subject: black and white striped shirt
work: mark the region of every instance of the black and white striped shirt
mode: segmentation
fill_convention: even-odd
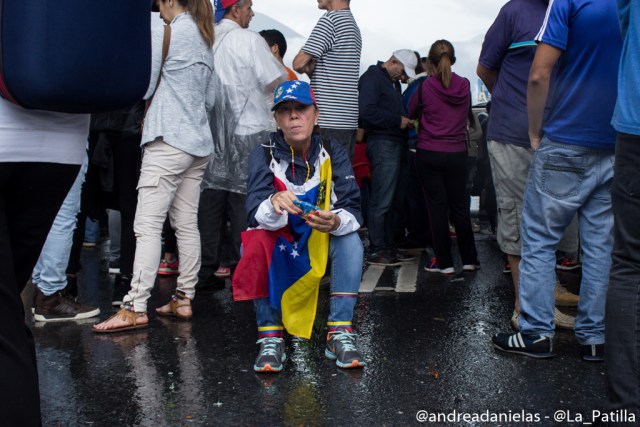
[[[302,50],[316,59],[316,66],[311,81],[320,113],[319,124],[321,128],[336,129],[356,129],[358,118],[358,84],[362,44],[361,33],[349,8],[328,12],[320,18]]]

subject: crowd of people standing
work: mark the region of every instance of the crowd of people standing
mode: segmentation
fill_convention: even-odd
[[[363,368],[367,362],[356,346],[354,315],[363,264],[394,267],[416,260],[414,248],[429,249],[434,255],[422,269],[435,274],[450,275],[456,273],[451,238],[455,234],[463,272],[480,270],[469,203],[469,134],[482,131],[489,170],[482,205],[496,205],[495,217],[489,218],[507,262],[515,292],[512,332],[496,334],[491,340],[498,351],[539,358],[552,358],[555,327],[574,328],[582,361],[605,362],[611,408],[640,412],[637,321],[640,230],[634,226],[639,176],[635,167],[640,126],[640,0],[509,0],[485,36],[476,72],[492,95],[491,109],[482,127],[473,112],[470,81],[452,71],[457,59],[453,43],[443,39],[433,42],[426,57],[404,47],[360,73],[362,38],[348,0],[317,0],[324,13],[292,62],[293,70],[285,67],[286,41],[278,30],[250,31],[253,0],[157,0],[151,5],[165,23],[152,32],[152,73],[145,100],[125,110],[91,116],[25,110],[0,98],[1,261],[8,273],[0,280],[2,324],[0,400],[8,418],[27,425],[39,425],[37,375],[31,335],[25,324],[20,292],[29,280],[34,284],[34,319],[45,322],[96,317],[100,311],[74,299],[77,247],[81,245],[85,219],[106,208],[120,212],[120,224],[108,231],[120,241],[113,298],[119,311],[92,327],[95,334],[118,333],[148,327],[147,305],[158,274],[177,274],[176,291],[154,314],[188,320],[194,315],[190,304],[200,289],[224,287],[224,277],[232,276],[234,299],[254,301],[259,348],[254,371],[280,373],[286,359],[285,332],[309,339],[323,276],[330,277],[330,297],[324,354],[341,368]],[[557,282],[558,251],[582,258],[580,295],[571,294]],[[357,178],[352,165],[365,153],[369,173],[364,184]],[[578,306],[575,319],[557,311],[562,304]],[[361,203],[362,186],[367,186],[368,203]],[[43,134],[57,150],[42,147]],[[299,80],[295,72],[307,75],[311,83]],[[24,411],[34,414],[31,420],[22,419]]]

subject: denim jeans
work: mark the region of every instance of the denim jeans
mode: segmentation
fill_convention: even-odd
[[[612,189],[613,210],[615,219],[612,265],[606,303],[605,328],[605,367],[610,410],[626,409],[635,414],[637,419],[640,415],[640,315],[640,221],[640,173],[637,166],[640,161],[640,136],[619,134],[617,138],[615,171]]]
[[[555,251],[564,231],[576,213],[578,214],[580,239],[584,253],[578,310],[575,323],[575,332],[578,342],[583,345],[604,343],[604,325],[605,303],[613,242],[613,218],[610,189],[613,177],[614,156],[612,150],[598,150],[578,146],[559,144],[544,138],[540,146],[533,156],[523,200],[522,235],[522,254],[519,283],[521,309],[520,320],[520,331],[526,334],[540,334],[551,338],[554,332]]]
[[[85,228],[84,241],[94,243],[98,243],[100,239],[100,226],[99,221],[91,219],[92,218],[87,218],[85,224]]]
[[[76,224],[78,211],[80,210],[81,190],[87,168],[87,156],[84,161],[74,182],[57,214],[32,274],[32,281],[41,290],[44,295],[48,296],[64,289],[67,285],[66,271],[73,241],[73,234]]]
[[[331,236],[329,250],[329,262],[331,262],[331,291],[330,306],[328,322],[351,323],[361,280],[362,270],[363,248],[359,235],[355,232],[342,236]],[[271,305],[268,298],[254,300],[257,324],[260,330],[270,327],[282,327],[281,313]]]
[[[376,137],[367,140],[366,147],[366,153],[371,165],[371,180],[370,199],[368,219],[370,246],[371,253],[392,248],[395,228],[395,224],[392,207],[394,204],[398,205],[402,202],[396,196],[402,157],[406,150],[406,143],[402,140]]]

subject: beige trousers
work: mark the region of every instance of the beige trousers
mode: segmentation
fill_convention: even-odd
[[[135,312],[146,312],[149,297],[154,285],[161,256],[161,235],[164,222],[168,212],[172,226],[175,230],[180,261],[177,289],[184,292],[190,299],[194,298],[201,253],[197,216],[200,193],[200,186],[209,158],[192,156],[161,141],[156,141],[145,145],[138,188],[138,203],[134,224],[134,230],[136,237],[136,250],[130,291],[124,298],[124,304],[132,304]]]

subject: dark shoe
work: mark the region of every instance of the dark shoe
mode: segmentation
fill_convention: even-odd
[[[397,259],[392,257],[384,251],[372,253],[367,257],[367,263],[371,265],[376,265],[388,267],[393,267],[401,265],[401,262]]]
[[[218,278],[213,274],[206,277],[200,277],[196,285],[196,291],[204,292],[209,291],[216,291],[225,289],[225,279]]]
[[[565,256],[558,259],[556,263],[556,269],[566,271],[572,271],[580,268],[581,266],[578,262],[570,258]]]
[[[265,338],[261,338],[256,342],[260,345],[260,351],[254,363],[254,371],[261,373],[277,373],[282,371],[286,357],[283,338],[275,337],[269,337]]]
[[[36,285],[34,292],[34,320],[38,322],[48,322],[74,320],[84,319],[94,317],[100,314],[99,308],[95,307],[82,305],[67,295],[62,292],[57,292],[50,296],[45,296]]]
[[[393,251],[389,253],[391,257],[396,259],[398,262],[402,263],[406,263],[414,261],[416,258],[416,256],[409,253],[396,251]]]
[[[397,245],[398,251],[403,251],[424,250],[427,245],[426,241],[421,241],[410,238],[407,238]]]
[[[555,356],[552,349],[552,342],[550,338],[539,335],[525,335],[518,332],[514,334],[502,333],[495,335],[492,339],[495,348],[502,351],[526,356],[536,358],[550,358]]]
[[[356,334],[342,330],[328,333],[327,344],[325,351],[325,357],[331,360],[335,360],[337,366],[344,369],[357,368],[362,368],[366,364],[362,356],[357,349],[354,340]]]
[[[580,354],[582,359],[589,362],[604,362],[604,344],[592,344],[590,345],[580,345]]]
[[[120,306],[123,304],[123,300],[124,296],[128,294],[131,286],[131,276],[125,275],[116,275],[114,282],[114,289],[112,299],[112,306]]]

